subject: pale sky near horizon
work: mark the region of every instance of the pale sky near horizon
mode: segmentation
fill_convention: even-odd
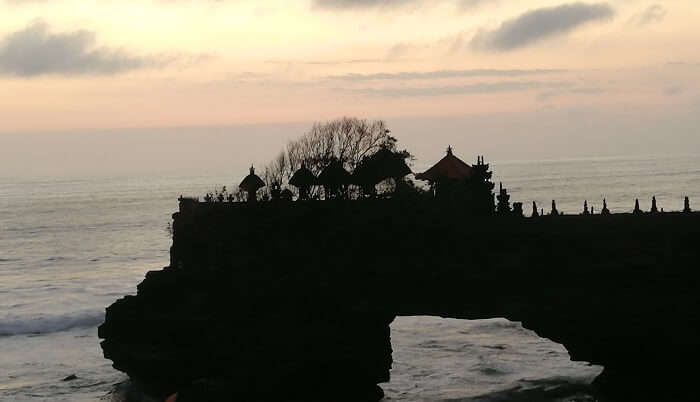
[[[697,133],[700,110],[700,5],[694,0],[631,0],[579,2],[553,0],[0,0],[0,139],[37,134],[166,127],[206,127],[299,124],[347,115],[383,119],[410,130],[412,121],[429,131],[441,131],[440,119],[450,120],[453,133],[478,129],[498,136],[480,138],[485,149],[526,145],[530,134],[537,150],[554,143],[560,149],[570,142],[556,136],[564,129],[605,142],[585,152],[622,153],[637,141],[651,140],[650,151],[661,145],[672,145],[669,149],[700,151],[700,139]]]

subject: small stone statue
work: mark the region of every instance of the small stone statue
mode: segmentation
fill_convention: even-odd
[[[607,203],[605,198],[604,197],[603,203],[603,207],[601,211],[601,215],[610,215],[610,212],[607,206]]]
[[[532,206],[532,216],[530,217],[539,217],[539,215],[536,203],[537,202],[533,201]]]
[[[684,213],[688,213],[692,212],[691,208],[690,207],[689,197],[686,196],[684,200],[684,207],[683,211]]]
[[[588,207],[587,200],[585,200],[584,203],[584,208],[583,215],[590,215],[590,212]]]

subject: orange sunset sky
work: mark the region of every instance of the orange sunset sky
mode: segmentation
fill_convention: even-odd
[[[0,137],[17,139],[24,135],[134,129],[299,124],[346,115],[386,119],[393,128],[441,130],[440,121],[461,121],[450,126],[454,132],[478,129],[502,137],[484,147],[510,143],[509,133],[518,128],[532,132],[540,150],[554,133],[568,126],[625,150],[635,137],[646,138],[663,135],[682,149],[699,149],[696,129],[700,112],[700,8],[694,0],[624,0],[601,2],[569,2],[558,0],[93,0],[0,0]],[[527,143],[527,132],[514,134],[514,143]],[[493,128],[504,121],[512,126]]]

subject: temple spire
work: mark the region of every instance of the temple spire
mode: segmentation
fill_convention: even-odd
[[[637,199],[635,199],[635,205],[634,209],[633,214],[638,215],[642,214],[642,212],[639,205],[639,200]]]
[[[559,214],[559,213],[556,207],[556,201],[554,200],[552,200],[551,210],[550,215],[554,216],[558,216]]]
[[[607,203],[605,197],[603,200],[603,207],[601,211],[601,214],[604,215],[610,215],[610,212],[607,206]]]

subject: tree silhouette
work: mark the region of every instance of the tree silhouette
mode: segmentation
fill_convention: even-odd
[[[393,152],[401,152],[405,159],[412,159],[411,155],[406,151],[397,151],[396,138],[392,137],[384,122],[380,120],[370,121],[363,119],[345,117],[322,123],[315,123],[308,132],[301,137],[289,142],[286,147],[265,169],[263,179],[267,184],[267,188],[271,189],[273,183],[287,183],[298,169],[303,165],[317,176],[333,162],[338,162],[349,172],[353,172],[363,159],[376,153],[383,148]],[[308,197],[313,198],[319,194],[320,188],[311,188]]]

